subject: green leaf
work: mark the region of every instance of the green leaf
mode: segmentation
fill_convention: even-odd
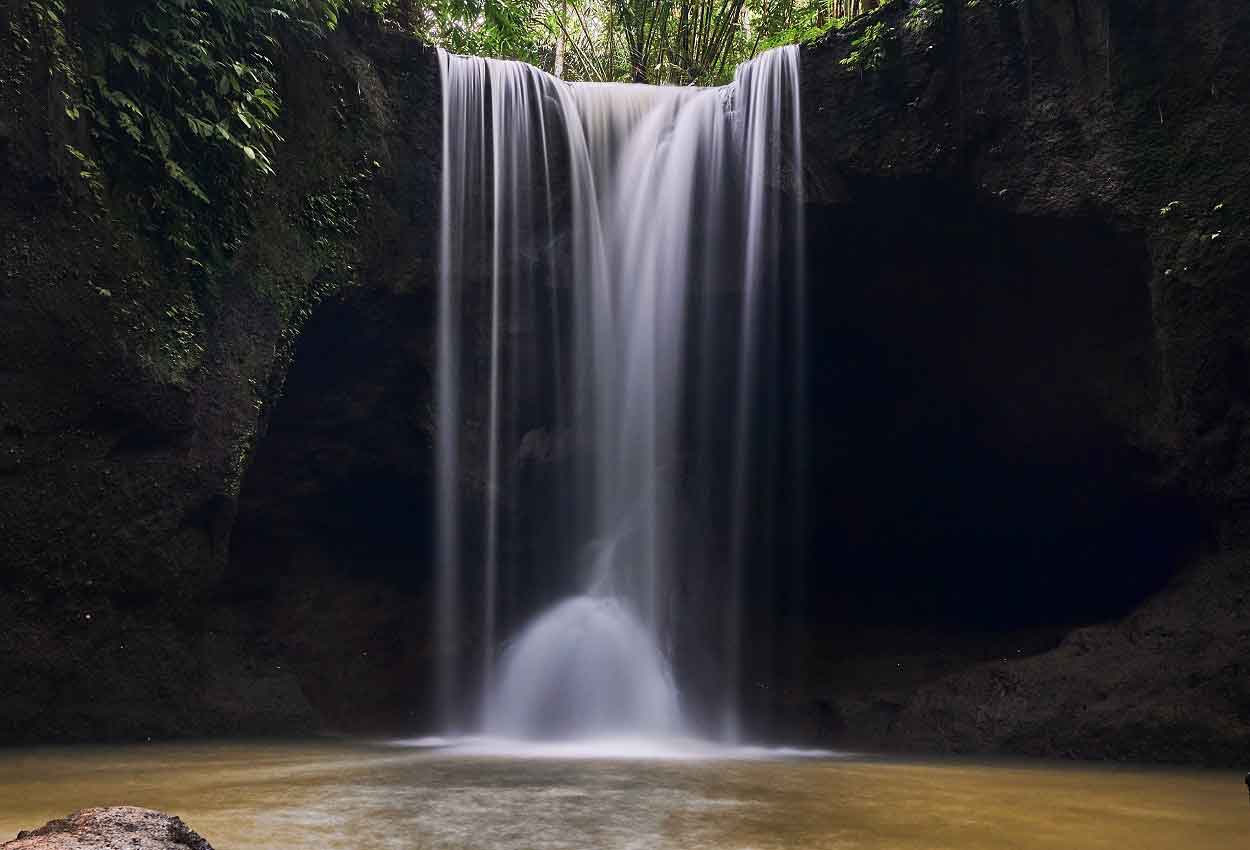
[[[142,143],[143,139],[142,131],[130,116],[126,113],[122,112],[117,117],[119,125],[135,142]]]
[[[158,119],[149,123],[155,143],[162,156],[167,158],[169,154],[171,145],[171,139],[167,128],[164,123]]]
[[[180,185],[189,191],[195,197],[205,203],[210,203],[209,198],[197,182],[192,179],[175,161],[166,159],[164,163],[168,174]]]

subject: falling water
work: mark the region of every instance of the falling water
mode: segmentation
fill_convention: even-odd
[[[485,150],[485,122],[469,111],[480,112],[485,92],[484,66],[465,62],[455,74],[447,72],[447,57],[441,57],[444,63],[442,78],[444,112],[463,118],[443,121],[443,164],[441,210],[436,393],[436,498],[438,509],[436,532],[436,632],[440,649],[435,682],[440,722],[450,727],[456,712],[455,651],[459,644],[460,598],[459,434],[460,430],[460,283],[466,271],[466,234],[480,230],[484,220],[481,187],[484,165],[475,152]]]
[[[714,635],[706,637],[719,664],[721,735],[738,737],[745,575],[753,557],[760,470],[778,468],[759,453],[766,434],[758,387],[783,359],[801,360],[802,317],[782,320],[783,303],[800,310],[802,282],[794,228],[800,226],[798,56],[794,47],[774,50],[740,67],[729,86],[702,89],[562,82],[526,64],[442,54],[444,133],[437,393],[437,573],[438,699],[445,725],[463,724],[470,700],[460,687],[467,667],[481,670],[484,727],[491,733],[521,737],[566,737],[627,733],[667,735],[688,731],[672,667],[682,632],[682,574],[694,571],[688,526],[725,528],[723,558],[706,554]],[[502,647],[498,645],[505,534],[516,524],[516,462],[526,382],[545,381],[547,430],[569,451],[558,476],[558,504],[575,506],[563,523],[567,552],[581,553],[577,594],[558,599]],[[485,510],[466,528],[465,482],[479,478]],[[535,327],[547,328],[550,339],[525,341]],[[481,423],[481,440],[470,437],[470,421]],[[482,564],[474,577],[467,552]]]

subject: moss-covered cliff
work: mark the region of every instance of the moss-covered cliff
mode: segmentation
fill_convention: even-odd
[[[275,177],[238,189],[256,193],[238,240],[197,276],[165,262],[163,236],[124,195],[124,176],[101,173],[70,154],[70,145],[96,162],[92,141],[64,114],[63,79],[49,72],[51,42],[30,29],[27,4],[13,1],[0,7],[4,85],[0,95],[0,228],[5,233],[0,264],[0,538],[4,539],[0,580],[0,740],[16,741],[313,729],[319,722],[263,625],[231,613],[218,604],[240,486],[282,387],[299,330],[318,302],[368,281],[402,290],[429,284],[440,150],[437,67],[430,50],[351,20],[323,42],[288,45],[279,82],[285,104]]]

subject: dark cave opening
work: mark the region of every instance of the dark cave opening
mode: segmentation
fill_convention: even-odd
[[[818,516],[810,583],[827,606],[852,622],[932,626],[957,631],[1074,625],[1122,616],[1174,575],[1199,531],[1194,507],[1164,478],[1163,447],[1155,443],[1154,426],[1162,390],[1149,288],[1150,266],[1144,239],[1094,218],[1054,221],[1007,214],[955,190],[930,182],[872,181],[850,187],[855,202],[843,208],[808,207],[814,425],[812,506]]]

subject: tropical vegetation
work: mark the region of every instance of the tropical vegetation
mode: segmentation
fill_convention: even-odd
[[[455,52],[526,60],[564,79],[679,84],[715,84],[725,81],[738,63],[768,48],[813,39],[851,18],[876,8],[879,0],[374,0],[370,8],[387,22]]]

